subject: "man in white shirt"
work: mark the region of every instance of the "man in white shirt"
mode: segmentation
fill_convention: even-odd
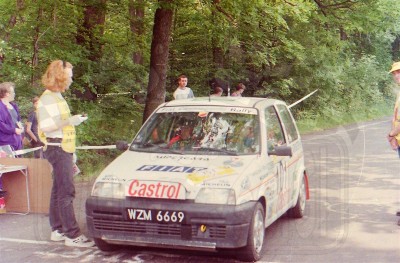
[[[194,98],[194,96],[193,92],[190,88],[186,86],[188,81],[187,77],[185,75],[181,75],[178,79],[178,87],[173,94],[174,99],[177,100],[181,99]]]

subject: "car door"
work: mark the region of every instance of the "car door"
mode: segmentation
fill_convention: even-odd
[[[291,147],[292,151],[292,155],[287,161],[287,180],[289,195],[289,199],[292,200],[297,198],[297,189],[303,174],[301,168],[301,161],[300,161],[303,157],[303,153],[302,146],[300,138],[297,127],[291,114],[287,106],[279,103],[276,107],[277,107],[278,114],[282,124],[284,133],[286,139],[287,145]]]
[[[284,132],[284,128],[282,124],[276,109],[274,106],[268,106],[265,111],[265,120],[267,136],[267,145],[269,156],[273,163],[275,172],[274,176],[276,181],[276,195],[274,200],[268,200],[274,202],[273,207],[271,211],[275,216],[279,216],[285,212],[288,203],[290,194],[289,193],[288,170],[288,164],[290,160],[290,156],[279,156],[274,154],[276,147],[281,147],[287,145],[287,140]],[[266,217],[270,217],[273,215],[269,215]]]

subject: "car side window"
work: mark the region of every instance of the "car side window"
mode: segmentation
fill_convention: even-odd
[[[286,106],[282,105],[278,105],[277,107],[279,112],[279,114],[285,127],[287,134],[289,143],[291,143],[299,138],[297,130],[290,113]]]
[[[267,136],[267,143],[268,151],[272,151],[277,146],[283,145],[286,143],[281,124],[278,117],[276,112],[273,106],[269,106],[271,107],[266,108],[265,115],[266,126]]]

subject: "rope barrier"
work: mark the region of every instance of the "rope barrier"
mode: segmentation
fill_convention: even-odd
[[[127,95],[133,93],[131,92],[121,92],[117,93],[113,93],[101,94],[97,94],[98,99],[100,97],[116,96],[121,95]]]
[[[92,149],[116,149],[116,145],[107,145],[103,146],[79,146],[75,148],[77,149],[87,150]]]
[[[77,146],[76,149],[79,150],[84,150],[101,149],[116,149],[116,145],[107,145],[103,146]],[[13,155],[16,156],[22,155],[42,149],[44,147],[34,147],[36,148],[31,148],[19,150],[13,151]]]
[[[31,152],[36,151],[41,149],[43,147],[34,147],[36,148],[32,148],[20,150],[13,151],[13,154],[14,156],[21,155]]]

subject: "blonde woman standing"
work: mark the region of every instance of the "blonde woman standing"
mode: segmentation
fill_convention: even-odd
[[[38,132],[40,140],[45,144],[44,151],[44,156],[53,167],[53,183],[50,202],[49,220],[52,229],[51,238],[52,241],[64,241],[66,246],[81,247],[89,247],[94,246],[94,242],[85,237],[81,232],[74,214],[73,202],[75,195],[75,188],[73,178],[73,155],[75,151],[75,127],[88,118],[81,115],[71,116],[70,110],[68,105],[62,94],[68,89],[72,82],[73,70],[71,63],[60,60],[52,61],[42,78],[42,83],[45,89],[38,102],[37,108],[38,126]]]

